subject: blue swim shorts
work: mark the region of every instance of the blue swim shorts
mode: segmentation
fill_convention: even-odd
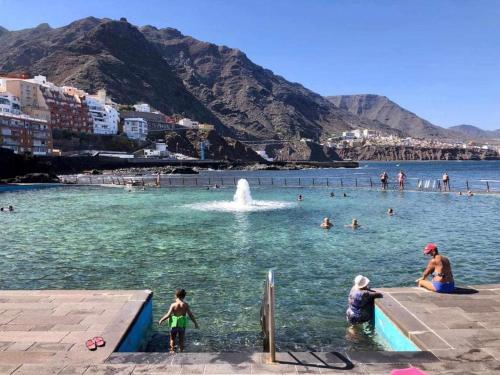
[[[436,281],[432,281],[432,283],[437,293],[453,293],[454,291],[454,282],[446,283]]]

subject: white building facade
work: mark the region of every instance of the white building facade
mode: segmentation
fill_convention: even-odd
[[[91,115],[93,120],[93,134],[113,135],[118,133],[118,129],[119,117],[118,111],[111,106],[102,103],[94,97],[90,96],[86,96],[85,100],[88,106]]]
[[[192,128],[197,128],[199,127],[199,123],[198,121],[194,121],[188,118],[184,118],[178,121],[178,125],[180,125],[184,127],[194,129]]]
[[[142,118],[125,118],[124,123],[123,130],[127,137],[131,139],[142,140],[146,140],[148,132],[148,125],[146,120]]]
[[[21,114],[21,107],[19,98],[10,93],[6,92],[2,92],[4,93],[0,93],[0,113],[6,114],[19,115]]]

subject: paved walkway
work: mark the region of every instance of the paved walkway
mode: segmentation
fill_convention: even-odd
[[[404,333],[422,349],[432,352],[441,361],[420,365],[421,368],[431,373],[482,374],[500,374],[500,284],[471,286],[459,289],[459,294],[440,294],[429,292],[420,288],[400,288],[380,289],[384,294],[384,298],[377,301],[377,304]]]
[[[392,369],[416,366],[430,374],[500,374],[500,285],[482,285],[463,290],[464,294],[443,295],[432,293],[416,288],[400,288],[382,289],[385,296],[376,303],[423,351],[419,352],[330,352],[326,353],[298,352],[277,353],[277,364],[267,364],[264,353],[186,353],[180,354],[158,353],[115,353],[115,349],[145,302],[152,293],[148,291],[0,291],[0,374],[32,374],[36,375],[53,374],[294,374],[304,373],[317,374],[389,374]],[[85,340],[97,335],[105,336],[107,345],[92,353],[85,348]]]

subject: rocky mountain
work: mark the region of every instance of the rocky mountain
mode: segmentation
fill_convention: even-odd
[[[332,105],[328,100],[297,83],[293,83],[254,63],[240,50],[203,42],[182,34],[177,30],[169,28],[159,29],[152,26],[146,26],[140,29],[147,39],[156,45],[162,55],[175,70],[186,86],[192,93],[226,124],[238,130],[242,136],[258,139],[267,139],[271,138],[286,139],[309,138],[317,140],[343,130],[359,127],[386,128],[383,124],[369,120],[362,119]]]
[[[6,72],[21,71],[44,75],[57,84],[75,85],[91,92],[104,87],[115,101],[126,104],[144,101],[167,113],[182,113],[198,120],[214,123],[223,135],[231,135],[241,139],[288,139],[311,138],[317,140],[343,130],[359,127],[365,127],[390,131],[388,127],[380,122],[363,119],[337,107],[321,96],[296,83],[290,82],[255,64],[242,51],[199,41],[170,28],[160,29],[150,26],[139,29],[124,20],[117,21],[89,17],[60,28],[52,28],[45,23],[32,29],[0,33],[0,71]]]
[[[46,75],[50,81],[60,85],[74,85],[92,93],[103,87],[117,103],[130,104],[143,101],[168,114],[179,113],[203,122],[213,123],[220,134],[241,140],[261,140],[276,139],[298,142],[302,137],[320,141],[342,131],[357,128],[371,128],[386,134],[406,135],[420,138],[433,137],[447,138],[457,133],[436,126],[399,106],[385,97],[374,95],[360,95],[340,96],[326,98],[296,83],[291,82],[252,62],[242,51],[197,40],[171,28],[158,29],[152,26],[136,27],[123,19],[119,21],[89,17],[59,28],[52,28],[46,23],[31,29],[10,31],[0,28],[0,72],[23,72]],[[300,150],[302,144],[294,147]]]
[[[421,138],[435,137],[440,138],[453,138],[457,135],[454,132],[435,125],[404,108],[384,96],[369,94],[361,95],[348,95],[332,96],[326,97],[337,107],[348,111],[365,119],[374,120],[378,121],[392,128],[412,137]]]
[[[462,124],[462,125],[453,126],[448,129],[452,130],[458,133],[463,134],[464,137],[472,139],[500,139],[500,129],[490,131],[481,129],[475,126],[471,125]]]

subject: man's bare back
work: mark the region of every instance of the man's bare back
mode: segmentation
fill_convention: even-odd
[[[432,272],[434,273],[433,278],[434,281],[443,282],[445,283],[454,282],[453,275],[451,269],[451,265],[449,259],[446,257],[441,255],[437,255],[429,261],[428,269],[432,267]]]
[[[451,267],[451,264],[448,258],[439,254],[436,244],[428,243],[424,249],[424,254],[432,256],[428,263],[428,264],[422,275],[422,277],[416,280],[418,286],[433,291],[441,293],[450,293],[454,291],[454,280]],[[427,278],[432,275],[432,281],[428,281]]]

